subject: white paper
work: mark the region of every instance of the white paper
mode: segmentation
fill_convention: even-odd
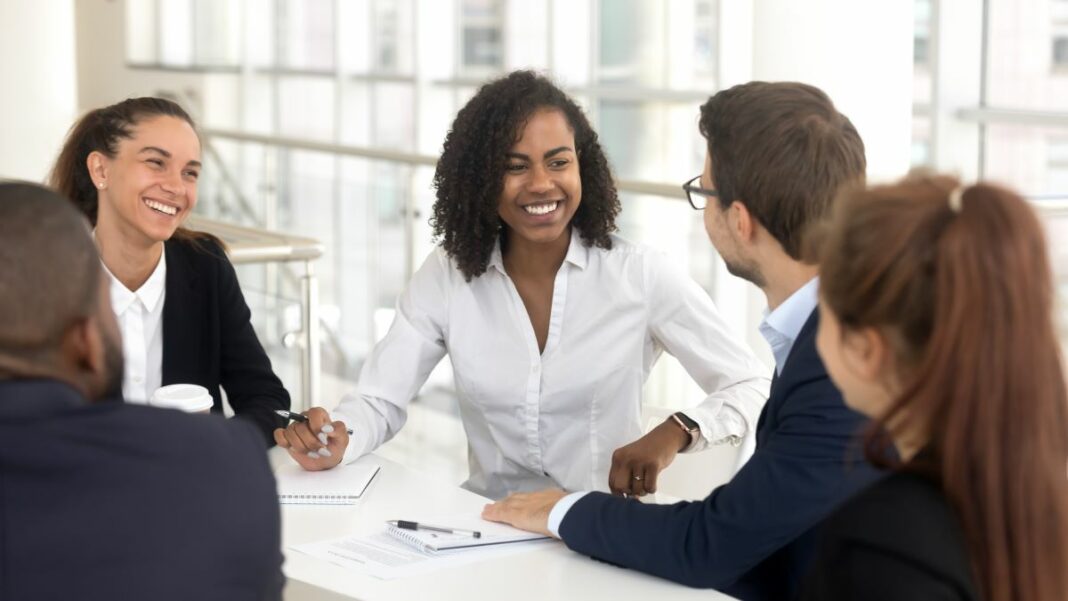
[[[420,518],[412,520],[425,525],[479,532],[482,536],[475,538],[469,535],[442,533],[430,530],[411,530],[395,528],[387,523],[387,532],[392,538],[400,539],[417,548],[432,552],[441,552],[500,544],[513,544],[518,542],[548,538],[546,536],[518,529],[506,524],[488,521],[469,514],[457,514],[439,517]]]
[[[424,574],[437,570],[522,553],[554,544],[556,539],[546,539],[440,552],[432,554],[424,553],[389,536],[384,527],[370,532],[327,541],[289,546],[292,549],[329,562],[339,566],[382,579],[392,579]]]
[[[275,472],[279,499],[282,504],[353,504],[359,499],[381,468],[377,465],[340,465],[330,470],[316,471],[307,471],[292,462],[281,466]]]

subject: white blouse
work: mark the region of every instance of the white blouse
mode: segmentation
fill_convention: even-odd
[[[333,416],[355,430],[344,458],[347,462],[375,449],[404,426],[407,406],[438,362],[448,353],[452,362],[463,424],[468,437],[470,476],[464,487],[490,498],[553,486],[571,490],[607,490],[612,451],[642,436],[641,409],[643,383],[663,349],[675,356],[708,396],[686,413],[700,425],[702,435],[691,450],[738,439],[754,428],[770,387],[767,368],[730,332],[707,293],[662,254],[614,236],[612,250],[583,246],[577,230],[555,279],[548,334],[544,352],[539,351],[534,331],[522,300],[504,268],[498,245],[484,274],[468,282],[441,248],[428,257],[399,299],[395,320],[385,337],[373,349],[362,368],[357,390],[344,398]]]
[[[124,366],[123,397],[128,402],[146,404],[156,390],[161,386],[163,343],[162,316],[165,297],[166,269],[165,253],[161,253],[160,260],[151,275],[137,291],[131,291],[104,266],[110,281],[111,302],[123,338]]]

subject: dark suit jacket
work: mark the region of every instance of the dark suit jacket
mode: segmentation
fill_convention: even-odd
[[[251,325],[251,314],[242,294],[234,269],[220,246],[213,241],[193,242],[172,239],[165,243],[167,267],[165,304],[163,310],[163,331],[162,384],[192,383],[208,388],[214,399],[212,411],[222,412],[221,386],[236,416],[251,420],[265,436],[268,446],[273,444],[273,429],[285,426],[285,421],[273,413],[277,409],[290,409],[290,396],[272,370],[270,362]]]
[[[701,502],[685,502],[672,505],[650,505],[594,492],[580,499],[563,519],[559,533],[571,549],[621,566],[636,569],[694,587],[715,588],[742,599],[788,599],[807,568],[813,548],[811,529],[845,499],[874,479],[878,473],[863,460],[854,437],[865,420],[847,407],[827,375],[814,344],[819,315],[813,312],[796,340],[779,376],[775,379],[758,424],[756,452],[735,477]]]
[[[919,599],[935,601],[975,601],[979,599],[973,579],[964,536],[956,515],[935,483],[916,474],[898,473],[883,480],[853,498],[828,519],[820,530],[817,557],[804,587],[802,599],[827,601],[860,599],[874,601],[906,599]]]
[[[245,600],[280,599],[282,586],[279,511],[275,486],[259,433],[249,423],[208,415],[191,415],[172,410],[114,402],[90,405],[71,387],[53,380],[0,381],[0,541],[0,599],[15,601],[46,601],[66,599],[113,601],[132,599],[173,600]]]

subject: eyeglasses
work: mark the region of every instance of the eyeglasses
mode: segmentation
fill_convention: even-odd
[[[706,207],[709,197],[718,197],[718,191],[700,187],[700,175],[693,177],[693,178],[682,185],[682,189],[686,192],[688,200],[692,207],[696,210],[702,210]]]

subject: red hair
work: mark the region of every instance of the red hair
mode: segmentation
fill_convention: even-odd
[[[1053,320],[1054,291],[1044,232],[1034,212],[1019,195],[994,185],[980,184],[962,189],[954,178],[933,176],[892,185],[843,192],[821,244],[821,295],[845,328],[875,327],[890,341],[905,390],[886,414],[875,419],[865,443],[871,460],[886,456],[887,434],[906,428],[926,433],[929,462],[914,467],[932,470],[960,519],[977,581],[987,601],[1031,600],[1064,601],[1068,595],[1068,395]]]

